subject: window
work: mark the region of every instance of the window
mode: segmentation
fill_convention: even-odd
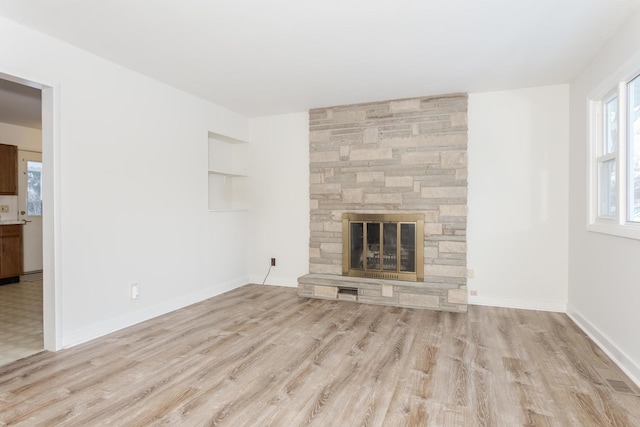
[[[599,155],[597,160],[598,164],[598,217],[614,218],[616,215],[616,166],[618,155],[618,97],[615,95],[603,104],[603,127],[602,142]]]
[[[628,129],[627,133],[628,143],[628,175],[627,173],[628,203],[627,220],[636,223],[640,223],[640,75],[631,81],[628,85]]]
[[[27,204],[28,216],[42,216],[42,187],[41,183],[42,171],[42,163],[37,161],[27,161]]]
[[[590,102],[591,112],[591,153],[590,167],[591,181],[589,211],[589,230],[626,237],[640,239],[640,75],[636,73],[630,78],[621,80],[603,96]]]

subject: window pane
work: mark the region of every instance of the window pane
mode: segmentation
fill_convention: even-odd
[[[383,270],[393,271],[397,271],[397,223],[383,223]]]
[[[628,137],[628,160],[629,169],[627,175],[628,182],[627,187],[628,195],[627,199],[629,208],[627,218],[628,221],[640,222],[640,75],[629,83],[628,106],[629,124]]]
[[[605,154],[616,152],[618,148],[618,99],[616,95],[604,105],[604,142],[603,150]]]
[[[367,240],[366,269],[375,270],[380,270],[380,228],[380,223],[367,223]]]
[[[363,223],[359,222],[351,222],[350,225],[350,268],[355,269],[363,269],[363,256],[364,234],[364,227]]]
[[[42,169],[42,163],[34,161],[27,161],[27,210],[29,216],[42,216],[42,187],[41,183]]]
[[[401,258],[400,271],[416,272],[416,257],[415,253],[416,249],[416,224],[401,224]]]
[[[599,198],[599,210],[598,215],[604,217],[615,217],[616,213],[616,182],[615,159],[612,159],[599,164],[598,170],[599,190],[598,188]]]

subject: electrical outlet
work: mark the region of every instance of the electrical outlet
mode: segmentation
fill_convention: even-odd
[[[9,205],[0,205],[0,213],[8,213],[9,211]]]
[[[139,297],[139,285],[137,284],[131,284],[130,287],[130,295],[131,299],[138,299]]]
[[[271,258],[271,265],[272,267],[276,266],[276,258]]]
[[[470,290],[470,296],[478,296],[478,291],[476,290]]]

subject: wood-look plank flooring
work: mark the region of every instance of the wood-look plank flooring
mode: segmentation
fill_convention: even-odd
[[[9,426],[307,426],[640,426],[640,398],[612,391],[594,369],[598,367],[619,370],[564,314],[473,306],[464,314],[298,298],[294,288],[248,285],[231,292],[73,348],[54,353],[45,352],[0,367],[0,426]]]

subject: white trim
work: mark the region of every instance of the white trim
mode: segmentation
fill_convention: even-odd
[[[640,224],[634,223],[628,223],[625,225],[620,225],[613,220],[608,223],[601,221],[596,222],[587,225],[587,230],[590,231],[604,234],[633,239],[640,240]]]
[[[622,81],[617,87],[618,97],[618,154],[616,175],[616,180],[618,181],[616,199],[617,218],[620,225],[626,226],[627,212],[627,200],[626,195],[628,190],[627,185],[627,176],[628,168],[626,160],[627,158],[627,119],[628,109],[626,89],[626,81]]]
[[[58,85],[42,88],[42,149],[43,171],[43,205],[47,210],[43,216],[43,324],[44,346],[47,350],[56,351],[62,348],[62,232],[62,199],[61,178],[62,174],[61,145],[59,119],[60,91]]]
[[[289,287],[298,287],[298,277],[289,277],[274,275],[272,271],[267,278],[267,281],[263,284],[268,285]],[[267,273],[265,269],[265,275],[261,276],[255,275],[249,275],[249,283],[258,284],[262,284],[263,280],[264,280]]]
[[[603,352],[609,356],[616,365],[640,388],[640,366],[635,363],[630,357],[603,333],[587,320],[576,310],[572,306],[568,306],[567,314],[582,331],[594,341]]]
[[[64,348],[71,347],[142,322],[205,300],[245,285],[249,282],[245,276],[231,281],[214,285],[206,289],[149,307],[112,319],[97,323],[73,332],[65,334],[63,341]]]
[[[597,145],[599,130],[599,126],[602,121],[601,117],[601,102],[594,99],[588,99],[587,114],[588,134],[587,147],[588,158],[587,159],[587,192],[586,196],[587,204],[587,229],[598,217],[598,212],[597,189],[598,183],[597,168],[594,160],[598,153],[598,149]]]
[[[468,296],[468,304],[473,305],[499,307],[532,310],[565,313],[567,305],[566,302],[558,301],[534,299],[523,299],[515,298],[495,297]]]
[[[10,69],[4,63],[0,69],[0,78],[42,90],[42,144],[43,166],[43,204],[47,206],[45,215],[43,219],[43,323],[44,349],[51,351],[56,351],[62,348],[62,304],[61,217],[62,201],[61,194],[61,160],[60,117],[60,83],[25,73],[21,70]]]
[[[640,226],[640,222],[630,221],[632,213],[635,208],[634,197],[635,199],[634,188],[634,182],[632,178],[633,164],[634,157],[631,153],[633,149],[635,132],[634,131],[635,123],[629,118],[632,113],[633,106],[629,104],[630,83],[637,79],[640,85],[640,67],[636,71],[636,76],[629,80],[625,81],[624,86],[619,89],[623,94],[626,107],[624,116],[621,116],[624,121],[624,140],[620,142],[624,145],[624,157],[620,158],[624,166],[624,173],[622,177],[624,183],[625,193],[621,192],[621,196],[624,200],[622,206],[624,210],[621,214],[622,218],[627,226]]]

